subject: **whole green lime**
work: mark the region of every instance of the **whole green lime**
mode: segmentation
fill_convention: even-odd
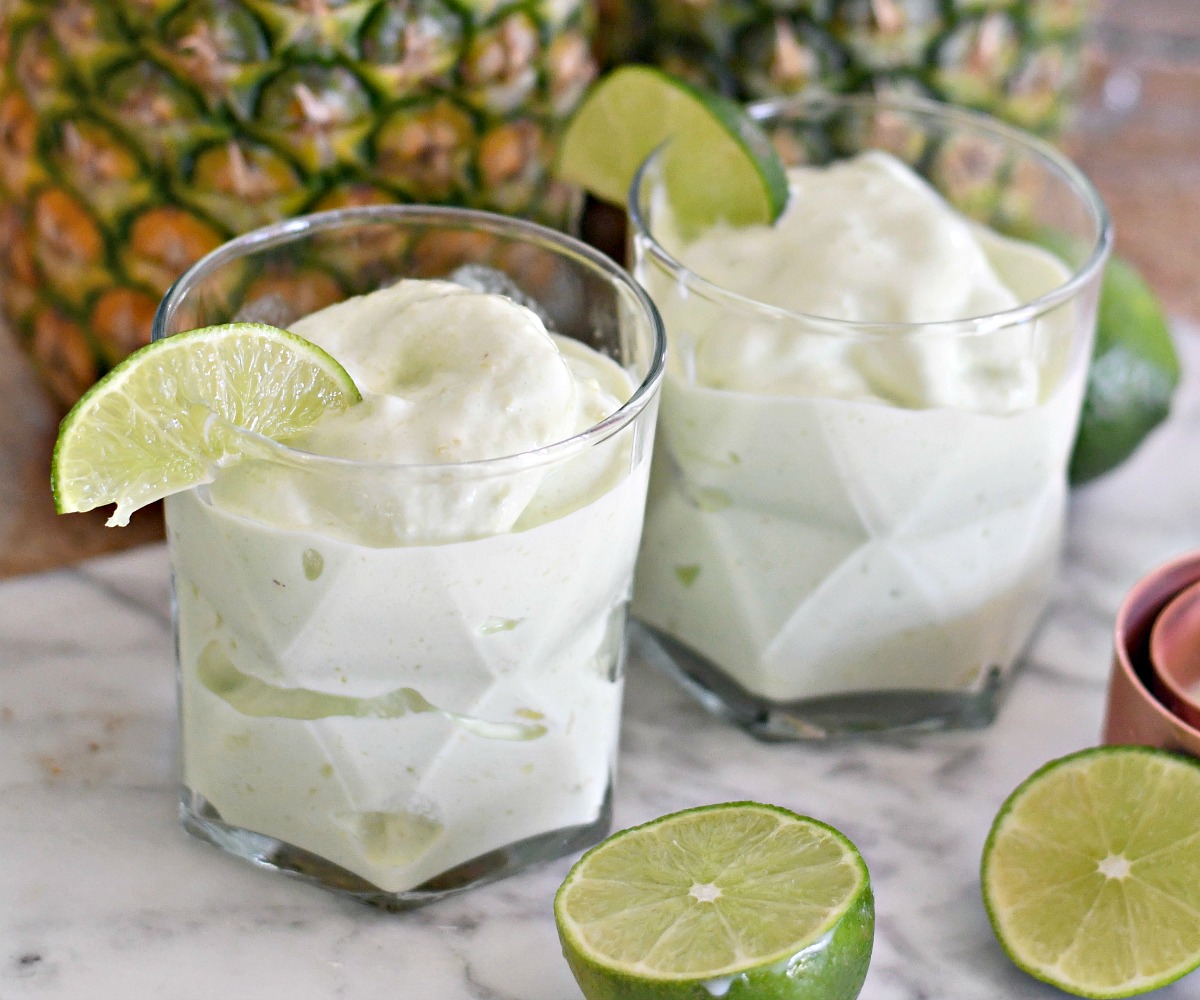
[[[1179,382],[1180,367],[1165,313],[1153,291],[1133,267],[1116,257],[1109,262],[1100,297],[1095,346],[1089,372],[1080,425],[1070,464],[1070,480],[1074,485],[1086,482],[1112,469],[1124,461],[1169,413],[1172,396]]]

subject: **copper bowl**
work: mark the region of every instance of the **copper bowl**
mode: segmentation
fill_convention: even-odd
[[[1200,579],[1200,550],[1180,557],[1157,568],[1138,582],[1128,594],[1118,611],[1115,626],[1113,669],[1111,673],[1103,737],[1106,744],[1139,744],[1177,751],[1200,757],[1200,731],[1171,712],[1164,703],[1161,684],[1151,666],[1150,637],[1152,628],[1159,615],[1176,595]]]

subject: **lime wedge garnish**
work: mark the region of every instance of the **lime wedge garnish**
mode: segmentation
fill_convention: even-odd
[[[287,331],[260,324],[237,323],[180,333],[137,350],[94,385],[62,420],[52,460],[51,485],[59,513],[84,511],[113,502],[118,505],[108,524],[125,525],[131,513],[150,502],[212,480],[216,469],[239,458],[246,441],[238,428],[278,440],[303,428],[331,408],[344,408],[362,398],[347,372],[322,349]]]
[[[663,180],[679,222],[692,231],[723,221],[735,225],[774,222],[786,205],[788,191],[785,171],[769,139],[736,103],[649,67],[629,66],[614,70],[594,86],[570,122],[561,142],[556,171],[559,176],[604,200],[624,206],[636,170],[653,150],[668,141]]]
[[[1094,747],[1049,763],[1018,787],[1001,808],[985,846],[982,865],[983,898],[999,941],[1014,962],[1032,975],[1069,993],[1092,998],[1127,997],[1166,985],[1200,966],[1200,762],[1147,747]]]
[[[555,898],[555,916],[565,956],[587,1000],[679,1000],[714,996],[824,1000],[854,1000],[865,978],[873,943],[874,909],[867,867],[849,839],[827,825],[773,806],[742,802],[691,808],[615,834],[583,856],[566,877]]]

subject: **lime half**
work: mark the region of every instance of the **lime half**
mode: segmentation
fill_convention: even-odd
[[[785,170],[768,138],[739,105],[721,96],[701,90],[659,70],[639,65],[615,69],[596,84],[571,120],[561,142],[556,174],[606,201],[624,205],[636,171],[649,154],[666,141],[664,181],[679,223],[688,230],[698,230],[721,221],[736,225],[773,222],[785,208],[788,194]]]
[[[566,958],[587,1000],[709,1000],[713,997],[806,1000],[853,1000],[861,990],[871,955],[874,925],[873,899],[866,864],[848,839],[827,825],[773,806],[742,801],[687,810],[617,833],[584,855],[570,872],[555,897],[555,917]]]
[[[982,866],[983,899],[999,941],[1016,964],[1034,976],[1076,995],[1097,998],[1126,997],[1169,984],[1200,965],[1200,762],[1146,747],[1097,747],[1051,762],[1018,787],[1001,808],[985,845]]]
[[[237,323],[188,331],[153,343],[135,352],[94,385],[62,420],[52,460],[51,485],[59,513],[83,511],[114,502],[117,506],[108,524],[124,525],[133,511],[157,499],[212,480],[217,468],[239,458],[246,439],[237,429],[248,430],[268,438],[281,439],[305,427],[330,408],[343,408],[362,399],[348,373],[322,349],[287,331],[260,324]]]

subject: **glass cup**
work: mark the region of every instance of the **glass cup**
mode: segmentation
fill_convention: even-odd
[[[517,220],[458,209],[387,206],[343,210],[300,218],[242,236],[204,258],[171,287],[157,313],[154,338],[235,319],[284,325],[322,306],[403,278],[448,278],[480,290],[501,291],[541,312],[549,328],[616,359],[637,389],[614,414],[572,438],[535,451],[491,460],[442,465],[369,463],[311,454],[246,434],[244,459],[223,469],[212,484],[168,498],[166,516],[173,585],[182,739],[182,823],[190,833],[241,857],[394,910],[419,905],[594,843],[607,833],[623,680],[624,630],[643,513],[665,343],[660,321],[647,297],[618,266],[572,238]]]
[[[854,322],[798,313],[730,291],[683,266],[688,244],[672,221],[660,149],[641,168],[630,195],[632,271],[661,311],[670,344],[644,539],[637,569],[633,614],[657,636],[669,668],[704,704],[765,739],[819,738],[862,731],[979,726],[992,721],[1004,686],[1042,611],[1058,565],[1067,498],[1067,469],[1087,376],[1102,269],[1112,241],[1107,214],[1093,187],[1067,159],[1045,143],[980,115],[925,101],[823,96],[762,103],[751,108],[789,165],[828,163],[876,148],[908,164],[974,224],[1050,250],[1062,263],[1059,287],[1031,295],[1016,263],[1040,251],[993,239],[987,252],[1024,304],[995,314],[954,321],[901,324]]]

